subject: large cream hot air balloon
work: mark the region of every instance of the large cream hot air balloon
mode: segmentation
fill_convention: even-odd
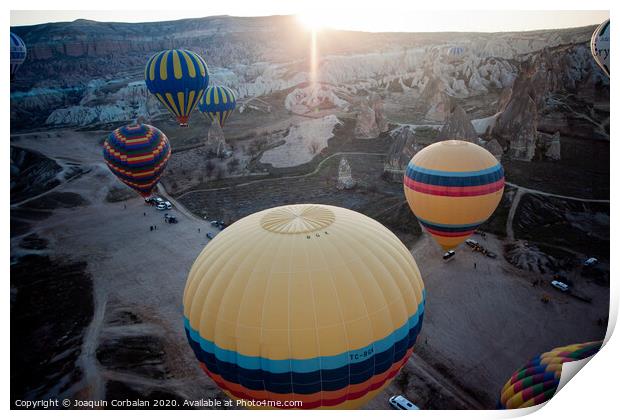
[[[504,175],[502,166],[487,150],[473,143],[459,140],[449,140],[435,143],[418,152],[409,162],[404,178],[404,192],[410,208],[424,227],[445,250],[453,249],[461,243],[492,215],[500,201],[504,190]]]
[[[253,214],[236,222],[217,235],[199,255],[189,273],[183,300],[185,327],[189,342],[203,369],[230,397],[256,403],[265,401],[273,408],[358,408],[382,391],[409,358],[422,324],[425,298],[424,286],[417,266],[411,254],[396,236],[378,222],[354,211],[326,205],[299,204],[274,208]],[[302,406],[290,406],[290,401],[302,401]]]

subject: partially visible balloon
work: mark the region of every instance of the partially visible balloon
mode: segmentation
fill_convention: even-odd
[[[448,49],[448,55],[452,57],[457,57],[461,56],[464,52],[464,48],[459,46],[453,46]]]
[[[268,209],[243,218],[222,231],[203,249],[190,270],[184,292],[183,305],[186,336],[202,368],[230,398],[261,403],[268,401],[275,408],[356,408],[362,406],[385,388],[409,359],[422,325],[425,301],[425,290],[418,267],[410,252],[395,235],[377,221],[351,210],[327,205],[299,204]],[[302,406],[283,405],[298,400]]]
[[[11,32],[10,35],[11,40],[10,49],[10,72],[11,80],[13,80],[17,71],[21,65],[25,61],[27,54],[27,50],[26,46],[24,42],[20,37],[15,34]]]
[[[168,140],[164,133],[152,126],[144,124],[129,124],[121,127],[113,131],[104,142],[103,151],[104,160],[111,171],[124,183],[144,197],[149,197],[163,173],[171,153],[171,148]]]
[[[206,62],[197,54],[190,51],[179,49],[161,51],[149,59],[145,68],[145,80],[148,90],[174,115],[181,126],[187,126],[191,112],[198,103],[208,85],[209,78]]]
[[[592,36],[590,45],[592,54],[595,60],[608,77],[610,77],[610,20],[608,19],[596,28]]]
[[[222,86],[211,86],[207,88],[198,105],[200,112],[209,117],[211,121],[216,122],[223,128],[226,121],[235,109],[236,103],[236,98],[234,92],[229,88]]]
[[[532,359],[524,366],[515,372],[504,386],[501,391],[498,407],[504,409],[514,409],[535,406],[551,399],[555,393],[561,377],[563,363],[585,359],[597,353],[602,345],[602,341],[596,341],[556,348]]]
[[[404,178],[404,192],[410,208],[424,227],[445,250],[453,249],[461,243],[492,215],[501,200],[504,188],[504,174],[502,166],[493,155],[483,148],[473,143],[459,140],[448,140],[435,143],[424,148],[413,157],[407,166]]]

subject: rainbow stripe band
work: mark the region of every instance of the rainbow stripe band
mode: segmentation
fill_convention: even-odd
[[[474,187],[479,186],[495,185],[497,187],[492,192],[500,190],[504,185],[504,171],[500,164],[494,166],[480,171],[456,172],[441,171],[424,168],[417,166],[410,162],[407,167],[405,178],[410,181],[412,186],[436,186],[458,188]],[[487,194],[490,192],[482,192],[478,195]]]
[[[243,393],[258,398],[261,392],[308,395],[324,392],[331,392],[345,390],[351,386],[360,385],[356,388],[364,388],[376,381],[378,376],[388,372],[401,362],[412,349],[421,328],[423,318],[424,296],[417,311],[406,323],[389,335],[363,348],[332,356],[326,356],[300,360],[296,359],[272,360],[260,357],[248,356],[220,348],[213,343],[200,337],[197,331],[190,327],[187,319],[185,319],[185,330],[191,347],[209,375],[222,381],[224,389],[233,392],[235,388],[230,384],[235,384],[243,388]],[[373,350],[366,352],[370,355],[358,362],[354,362],[355,356],[365,350]]]
[[[340,405],[347,401],[355,400],[364,397],[369,393],[379,389],[396,375],[409,358],[414,351],[411,347],[400,361],[394,363],[390,369],[382,374],[376,375],[370,380],[364,383],[356,385],[350,385],[343,389],[336,391],[322,391],[312,394],[275,394],[264,391],[255,391],[249,390],[238,384],[226,381],[221,376],[211,373],[202,362],[201,367],[205,373],[215,381],[218,386],[225,390],[228,394],[237,398],[248,400],[259,400],[302,401],[302,409],[311,409],[321,407],[331,407]],[[292,408],[284,406],[283,408]]]

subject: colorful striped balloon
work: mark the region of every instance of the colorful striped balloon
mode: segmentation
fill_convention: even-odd
[[[14,77],[21,64],[25,61],[27,55],[27,51],[26,46],[23,40],[18,36],[11,32],[10,35],[11,40],[10,47],[10,71],[11,81]]]
[[[404,192],[410,208],[424,227],[445,250],[453,249],[461,243],[492,215],[500,201],[504,190],[504,173],[501,164],[485,149],[473,143],[457,140],[448,140],[429,145],[416,154],[408,164],[404,178]]]
[[[171,154],[171,148],[168,140],[164,133],[152,126],[144,124],[134,124],[120,127],[112,132],[104,142],[103,155],[106,163],[110,170],[124,183],[135,190],[144,197],[149,197],[161,177]]]
[[[325,205],[299,204],[268,209],[243,218],[219,233],[204,249],[194,263],[188,276],[183,299],[185,330],[190,344],[204,371],[229,397],[278,408],[356,408],[362,406],[385,388],[409,358],[422,325],[425,300],[425,290],[418,268],[410,252],[393,233],[376,221],[351,210]],[[301,401],[301,407],[284,406],[290,401]]]
[[[226,121],[235,109],[236,103],[236,97],[232,90],[223,86],[209,86],[206,90],[200,101],[198,106],[200,111],[212,121],[217,121],[222,129]]]
[[[551,399],[555,393],[560,381],[563,363],[585,359],[597,353],[602,345],[602,341],[596,341],[556,348],[532,359],[524,366],[514,373],[502,389],[498,407],[504,409],[514,409],[535,406]]]
[[[209,78],[206,62],[197,54],[190,51],[179,49],[161,51],[149,59],[145,68],[145,80],[148,90],[174,115],[181,126],[187,126],[190,114],[199,101],[208,85]]]

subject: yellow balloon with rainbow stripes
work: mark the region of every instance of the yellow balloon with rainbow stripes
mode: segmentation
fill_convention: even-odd
[[[344,208],[315,204],[298,204],[268,209],[245,217],[220,232],[200,253],[189,272],[183,299],[184,323],[188,341],[205,373],[230,397],[241,401],[246,407],[291,408],[359,408],[386,388],[410,357],[423,322],[425,299],[425,289],[418,267],[410,252],[394,234],[374,219]]]
[[[493,214],[501,199],[505,184],[503,168],[494,156],[482,147],[470,142],[458,140],[446,140],[429,145],[416,154],[408,164],[404,177],[404,191],[408,204],[418,220],[444,250],[454,249],[468,237]]]
[[[207,64],[201,56],[191,51],[181,49],[163,50],[152,56],[148,61],[145,68],[145,82],[148,89],[166,108],[177,120],[180,126],[187,126],[191,112],[198,103],[208,85],[209,78]]]

